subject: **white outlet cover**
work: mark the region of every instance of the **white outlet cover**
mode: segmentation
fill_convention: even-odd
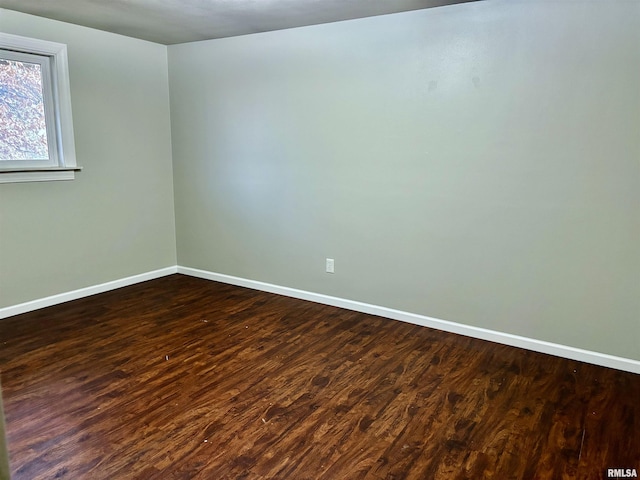
[[[328,258],[326,260],[326,272],[329,273],[334,273],[334,259]]]

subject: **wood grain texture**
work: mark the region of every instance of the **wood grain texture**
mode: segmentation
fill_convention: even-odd
[[[606,467],[640,468],[640,376],[482,341],[342,309],[179,275],[174,275],[0,321],[0,360],[13,480],[53,479],[490,479],[602,479]]]
[[[4,413],[2,397],[1,386],[0,387],[0,480],[9,480],[10,470],[9,472],[8,453],[6,446],[5,424],[4,419]]]

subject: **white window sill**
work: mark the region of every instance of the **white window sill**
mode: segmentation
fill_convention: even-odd
[[[73,180],[75,177],[75,172],[80,171],[82,167],[58,167],[56,168],[40,168],[4,169],[0,170],[0,183],[10,183],[31,182],[50,181]]]

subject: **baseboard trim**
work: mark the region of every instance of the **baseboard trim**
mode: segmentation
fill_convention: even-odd
[[[7,307],[0,308],[0,319],[32,311],[70,301],[120,288],[142,282],[173,274],[177,273],[177,266],[172,266],[132,276],[108,282],[55,295]]]
[[[188,267],[177,266],[177,273],[239,286],[314,302],[379,316],[470,337],[476,338],[547,354],[616,369],[640,374],[640,361],[615,356],[535,339],[467,325],[440,319],[370,304],[252,280]]]
[[[640,374],[640,361],[549,342],[449,321],[385,307],[273,284],[182,266],[172,266],[128,277],[7,307],[0,308],[0,319],[13,316],[146,281],[177,273],[239,286],[314,302],[392,319],[457,334],[489,341],[588,363],[630,372]]]

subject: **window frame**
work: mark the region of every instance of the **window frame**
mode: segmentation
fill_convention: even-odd
[[[77,166],[76,159],[71,104],[70,83],[69,78],[67,48],[64,44],[4,33],[0,33],[0,50],[37,56],[44,57],[49,66],[46,76],[43,68],[43,90],[49,87],[51,92],[47,101],[45,92],[45,109],[47,133],[49,144],[49,160],[41,163],[37,161],[26,161],[27,165],[16,165],[16,162],[0,162],[0,183],[61,180],[71,180],[75,178],[75,172],[82,169]],[[49,112],[47,113],[47,102],[49,102]],[[50,87],[44,84],[47,79]]]
[[[0,160],[0,166],[4,169],[19,168],[17,169],[28,168],[57,167],[59,163],[58,135],[56,126],[55,109],[53,94],[50,57],[36,54],[0,49],[0,60],[6,60],[23,63],[35,64],[40,66],[40,70],[42,85],[42,97],[44,109],[45,124],[48,150],[46,159],[12,160]]]

